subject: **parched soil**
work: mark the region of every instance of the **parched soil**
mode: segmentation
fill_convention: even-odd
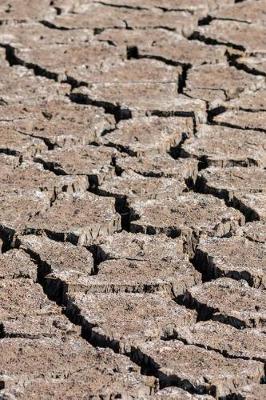
[[[130,400],[264,400],[266,396],[266,126],[266,4],[264,0],[0,0],[0,400]]]

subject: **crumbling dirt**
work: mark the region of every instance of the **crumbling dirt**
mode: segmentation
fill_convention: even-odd
[[[0,400],[73,400],[130,400],[265,400],[266,322],[266,174],[266,24],[264,0],[2,0],[0,6]]]

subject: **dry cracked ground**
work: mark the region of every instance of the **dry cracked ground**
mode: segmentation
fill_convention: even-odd
[[[266,398],[265,362],[266,358],[266,97],[266,0],[0,0],[0,336],[0,400],[136,399],[141,400],[261,400]]]

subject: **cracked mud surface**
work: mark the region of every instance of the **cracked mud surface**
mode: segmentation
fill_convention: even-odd
[[[121,399],[154,400],[264,400],[266,396],[265,372],[266,352],[266,174],[266,35],[265,0],[27,0],[2,0],[0,6],[0,344],[0,400]]]

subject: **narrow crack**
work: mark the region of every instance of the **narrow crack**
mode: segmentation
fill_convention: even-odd
[[[148,8],[140,6],[132,6],[125,4],[117,4],[107,3],[103,1],[97,1],[94,3],[102,5],[109,7],[115,8],[119,8],[133,10],[148,10]]]
[[[51,29],[59,30],[64,31],[72,31],[78,29],[76,28],[69,28],[61,26],[56,25],[53,23],[47,20],[41,20],[37,22],[39,22],[39,23],[48,28]]]
[[[116,123],[117,123],[122,120],[127,119],[131,119],[132,117],[132,113],[130,109],[126,109],[121,107],[121,106],[105,101],[95,100],[90,99],[89,96],[85,95],[81,93],[70,93],[68,96],[70,100],[74,103],[79,104],[91,105],[95,107],[99,107],[104,109],[106,114],[110,114],[114,116]]]
[[[198,176],[196,182],[194,192],[204,194],[209,194],[215,197],[222,199],[225,203],[227,207],[231,207],[242,213],[245,219],[245,223],[252,222],[260,220],[260,218],[256,211],[242,203],[240,199],[237,199],[236,195],[231,196],[228,190],[225,189],[221,190],[212,189],[207,187],[203,178]]]
[[[193,260],[193,264],[198,271],[202,274],[202,278],[203,282],[208,282],[224,277],[228,277],[235,280],[239,281],[244,280],[247,282],[250,287],[254,287],[254,280],[252,276],[249,272],[245,270],[239,271],[233,268],[226,273],[220,269],[214,261],[212,257],[208,255],[208,253],[202,250],[197,248]]]
[[[24,136],[34,138],[32,139],[37,139],[41,140],[46,146],[48,151],[49,150],[54,150],[57,145],[53,143],[47,138],[37,135],[32,135],[34,134],[27,133],[18,129],[16,129],[16,132]]]
[[[222,126],[234,129],[237,129],[245,131],[254,131],[266,133],[266,128],[250,127],[246,127],[248,126],[243,127],[243,126],[228,122],[222,122],[212,121],[211,125]]]
[[[198,21],[198,26],[205,26],[209,25],[212,21],[228,21],[242,23],[246,24],[251,25],[251,22],[244,20],[235,18],[225,17],[215,17],[210,15],[206,15],[208,16],[204,17]]]
[[[184,306],[189,309],[197,311],[197,322],[203,321],[207,321],[211,320],[216,321],[222,323],[226,325],[230,325],[239,330],[246,328],[246,322],[237,318],[220,312],[219,308],[215,308],[208,305],[204,303],[197,301],[197,299],[193,298],[189,292],[185,292],[187,293],[178,296],[175,300],[178,304]]]
[[[185,8],[169,8],[161,6],[155,6],[155,8],[157,8],[161,10],[165,13],[176,12],[185,12],[191,15],[194,15],[195,14],[193,10]]]
[[[187,78],[188,72],[192,67],[192,65],[190,64],[183,64],[182,68],[182,72],[180,76],[179,74],[178,87],[178,92],[179,94],[183,94],[186,87]]]
[[[43,67],[37,64],[25,61],[17,57],[15,48],[9,44],[1,44],[0,42],[0,46],[6,50],[6,60],[11,68],[13,65],[19,65],[33,71],[34,75],[37,76],[43,77],[56,82],[60,82],[60,78],[58,73],[50,71]],[[67,75],[65,79],[61,81],[61,83],[65,83],[70,85],[71,89],[72,90],[81,86],[88,86],[87,82],[79,81],[72,77]]]
[[[196,31],[186,39],[191,40],[193,40],[202,42],[208,45],[220,46],[224,46],[245,52],[246,50],[244,46],[242,45],[236,44],[229,42],[225,42],[221,41],[202,35],[200,32]]]
[[[265,359],[262,357],[257,357],[239,356],[231,354],[226,350],[221,350],[217,348],[210,346],[206,344],[196,343],[191,343],[189,342],[184,338],[179,335],[177,331],[174,334],[170,336],[162,337],[161,340],[165,341],[176,340],[181,342],[187,346],[193,346],[216,353],[221,355],[226,359],[231,359],[236,360],[238,359],[246,361],[252,360],[257,361],[264,363],[265,363]]]
[[[28,63],[22,60],[18,57],[16,56],[15,51],[16,49],[12,46],[8,44],[1,44],[0,42],[0,47],[5,48],[6,52],[6,59],[9,64],[11,67],[15,65],[20,65],[32,70],[36,76],[41,76],[53,80],[57,82],[58,80],[58,74],[53,72],[51,72],[33,63]]]
[[[249,74],[257,76],[261,76],[266,77],[266,72],[261,71],[257,69],[254,67],[250,67],[247,65],[243,63],[238,61],[238,60],[241,56],[238,54],[230,54],[228,51],[224,54],[226,55],[229,66],[231,66],[237,69],[238,70],[243,71]]]

